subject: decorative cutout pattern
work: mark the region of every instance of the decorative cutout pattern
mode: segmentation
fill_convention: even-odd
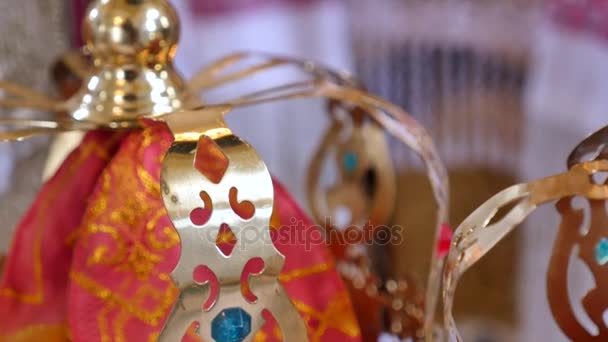
[[[219,293],[219,285],[218,280],[214,273],[205,265],[201,265],[196,267],[193,273],[192,277],[195,283],[199,285],[204,285],[209,284],[210,288],[211,287],[209,296],[206,302],[202,306],[203,310],[208,311],[210,310],[217,300]]]
[[[233,211],[240,217],[245,220],[250,220],[255,214],[255,207],[252,202],[248,201],[239,202],[237,198],[238,196],[238,189],[235,187],[231,187],[229,194],[229,199],[230,205]]]
[[[608,214],[605,207],[605,201],[588,200],[590,220],[589,229],[586,234],[580,234],[580,228],[584,221],[584,214],[583,210],[573,208],[572,203],[573,198],[564,198],[558,202],[556,206],[562,218],[558,233],[554,245],[553,252],[549,266],[547,280],[547,293],[551,310],[556,321],[566,336],[575,341],[608,341],[608,328],[603,319],[604,312],[608,307],[608,295],[604,287],[608,284],[608,270],[605,266],[606,262],[608,243]],[[582,298],[582,307],[597,330],[592,332],[587,330],[583,324],[578,320],[569,296],[568,279],[569,262],[572,255],[576,250],[580,250],[576,255],[587,267],[593,276],[596,286]]]
[[[216,242],[216,246],[224,256],[229,257],[232,253],[233,250],[237,243],[237,239],[232,230],[227,224],[223,223],[220,227],[217,237]]]
[[[181,258],[171,276],[180,290],[180,295],[158,341],[177,341],[184,335],[193,322],[198,322],[202,328],[197,332],[204,341],[241,341],[249,338],[262,327],[265,321],[261,313],[265,310],[273,313],[287,341],[307,341],[306,326],[277,279],[284,263],[284,258],[269,241],[274,192],[271,177],[263,162],[253,149],[230,132],[223,122],[223,110],[211,107],[204,113],[173,113],[166,121],[176,138],[164,160],[161,178],[162,195],[168,213],[182,240]],[[193,209],[186,218],[184,208],[198,208],[201,197],[209,214],[204,224],[199,226],[192,218]],[[185,126],[181,124],[194,116],[198,117],[197,124]],[[254,238],[240,238],[245,231],[255,233]],[[219,293],[215,294],[212,278],[217,279]],[[203,272],[203,276],[192,279],[197,271]],[[197,138],[196,151],[192,139]],[[248,199],[239,202],[239,197]],[[210,129],[214,134],[207,134]]]
[[[213,210],[213,204],[211,199],[209,195],[205,191],[201,191],[199,195],[204,204],[204,208],[196,208],[191,211],[190,215],[190,219],[192,223],[198,226],[202,226],[206,224],[209,220],[212,214]]]
[[[258,299],[256,295],[251,291],[249,284],[249,278],[255,276],[259,276],[263,271],[265,266],[264,261],[260,258],[255,258],[248,261],[243,270],[241,277],[241,290],[244,298],[251,303],[255,303]]]

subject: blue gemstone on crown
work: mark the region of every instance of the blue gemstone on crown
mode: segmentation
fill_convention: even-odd
[[[604,238],[602,238],[597,244],[595,250],[595,258],[599,265],[605,265],[608,261],[608,239]]]
[[[247,312],[240,308],[228,308],[219,313],[211,322],[211,334],[213,339],[217,342],[241,342],[251,333],[251,317]]]
[[[343,166],[348,172],[352,172],[356,170],[357,167],[359,162],[357,154],[351,151],[344,153],[342,160]]]

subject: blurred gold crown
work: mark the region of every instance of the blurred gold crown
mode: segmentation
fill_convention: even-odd
[[[483,204],[461,223],[456,230],[446,263],[443,277],[444,323],[448,333],[449,341],[462,341],[452,315],[454,295],[461,276],[486,255],[539,206],[557,200],[556,208],[561,218],[549,263],[546,280],[547,298],[555,321],[567,337],[575,341],[605,341],[608,337],[608,330],[603,315],[608,305],[608,300],[604,287],[608,282],[608,215],[606,204],[608,197],[608,185],[602,175],[608,171],[607,149],[608,143],[608,126],[586,138],[572,151],[567,162],[569,170],[564,173],[533,181],[512,186],[500,192]],[[569,283],[572,256],[580,259],[593,276],[595,287],[586,294],[579,305],[571,302]],[[579,316],[574,310],[581,305],[585,313],[591,320],[593,329],[581,322]],[[582,197],[584,204],[581,208],[573,201]]]

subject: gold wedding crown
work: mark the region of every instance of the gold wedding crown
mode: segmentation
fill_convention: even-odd
[[[225,123],[224,116],[235,110],[269,102],[308,98],[326,98],[333,125],[317,155],[318,160],[324,155],[323,149],[345,122],[351,124],[354,132],[348,143],[349,149],[340,150],[342,186],[324,194],[317,191],[318,168],[313,161],[308,181],[313,213],[317,221],[331,214],[337,203],[348,200],[355,213],[364,213],[348,223],[356,226],[367,220],[380,225],[386,221],[394,209],[394,189],[391,185],[392,170],[383,135],[388,133],[419,155],[425,165],[437,208],[435,237],[438,241],[448,219],[448,183],[446,171],[427,132],[400,108],[365,91],[359,83],[349,76],[309,61],[261,53],[241,52],[219,59],[202,69],[188,82],[172,66],[179,38],[179,24],[175,11],[166,0],[97,0],[89,7],[83,29],[86,46],[83,50],[66,54],[62,62],[82,83],[80,89],[68,99],[60,100],[6,81],[0,82],[4,95],[0,100],[0,106],[11,108],[30,108],[54,114],[49,118],[0,119],[0,140],[9,141],[50,134],[57,135],[50,154],[45,176],[52,175],[64,158],[79,142],[84,132],[97,129],[108,130],[138,129],[141,118],[165,122],[175,139],[162,163],[161,188],[164,205],[181,239],[181,256],[172,276],[180,295],[160,336],[161,341],[178,341],[194,321],[207,328],[197,330],[202,338],[210,341],[223,333],[213,331],[212,322],[216,316],[235,313],[248,318],[253,333],[265,323],[261,313],[267,309],[275,316],[286,341],[307,341],[306,327],[277,278],[285,260],[274,246],[262,243],[239,241],[230,255],[225,255],[199,233],[202,229],[215,234],[227,223],[236,234],[245,224],[255,227],[260,235],[268,235],[274,199],[272,182],[265,164],[253,147],[235,135]],[[393,305],[395,301],[409,298],[407,291],[398,292],[404,280],[389,280],[383,285],[375,281],[366,262],[359,264],[352,281],[354,288],[365,289],[370,296],[380,298],[393,314],[395,331],[405,337],[422,337],[432,330],[444,256],[434,251],[425,257],[433,260],[426,286],[412,296],[418,305],[414,311]],[[298,69],[304,76],[300,79],[213,103],[207,103],[199,95],[205,91],[248,79],[268,71],[288,67]],[[240,276],[249,260],[260,258],[265,266],[241,285]],[[214,279],[201,282],[193,280],[193,272],[201,264],[206,265]],[[205,219],[193,220],[191,213],[202,199],[210,213]],[[256,298],[246,298],[241,291],[242,286],[249,288]],[[361,183],[361,179],[374,180],[372,190]],[[214,210],[223,211],[229,208],[232,215],[216,215]],[[369,146],[381,146],[382,152],[375,153]],[[214,282],[218,287],[218,295],[212,296]],[[346,278],[353,272],[342,271]],[[336,112],[343,112],[338,120]]]

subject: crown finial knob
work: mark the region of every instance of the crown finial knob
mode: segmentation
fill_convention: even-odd
[[[179,22],[175,9],[165,0],[96,0],[90,7],[83,26],[83,34],[87,47],[94,57],[96,63],[120,65],[131,64],[151,65],[166,64],[172,61],[174,56],[179,37]]]

